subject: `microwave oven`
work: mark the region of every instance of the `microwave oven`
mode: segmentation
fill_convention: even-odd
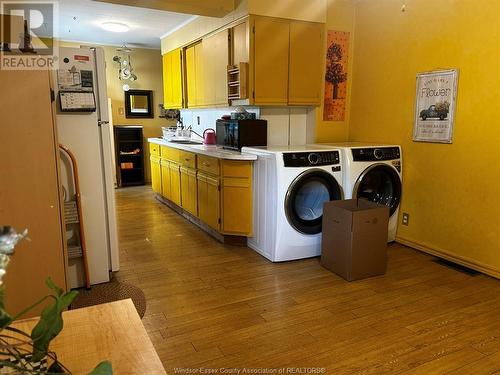
[[[234,119],[228,120],[218,119],[216,123],[216,141],[218,146],[224,147],[222,148],[240,151],[242,147],[259,146],[267,146],[267,121],[254,119],[238,120]]]

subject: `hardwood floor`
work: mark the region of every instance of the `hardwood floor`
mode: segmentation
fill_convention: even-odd
[[[491,374],[500,371],[500,281],[480,274],[473,276],[434,262],[435,258],[398,244],[389,246],[388,272],[385,276],[349,283],[321,267],[317,258],[276,264],[271,263],[250,249],[222,245],[174,212],[154,199],[149,186],[117,190],[117,203],[121,257],[121,269],[116,276],[120,281],[128,281],[142,288],[147,298],[147,310],[143,322],[167,371],[172,374],[176,368],[207,368],[211,369],[232,368],[286,369],[282,373],[300,373],[286,368],[319,367],[332,374],[396,374]]]

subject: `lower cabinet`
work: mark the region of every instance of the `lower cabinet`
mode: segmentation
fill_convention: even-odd
[[[168,160],[162,159],[161,162],[161,180],[162,182],[161,195],[166,198],[170,200],[171,200],[171,187],[170,168],[170,164]]]
[[[252,208],[252,178],[253,164],[252,162],[224,160],[222,164],[222,189],[221,193],[222,201],[222,223],[221,232],[230,235],[239,235],[252,236],[253,217]]]
[[[152,190],[157,193],[161,193],[162,191],[161,170],[161,162],[160,157],[151,155],[150,159],[151,167],[151,172]]]
[[[169,200],[176,204],[176,205],[181,206],[181,188],[180,165],[177,163],[173,162],[169,162],[170,178],[170,196]]]
[[[182,208],[189,212],[194,216],[198,216],[197,188],[196,170],[190,168],[182,167],[180,168],[181,182],[181,204]]]
[[[167,146],[161,146],[161,153],[154,149],[150,158],[153,191],[160,194],[166,199],[198,218],[204,223],[224,235],[251,236],[253,219],[252,206],[252,184],[253,162],[240,160],[225,160],[175,149]]]
[[[218,231],[220,230],[220,181],[218,177],[209,175],[202,172],[198,172],[197,180],[198,180],[198,215],[201,220],[212,228]]]

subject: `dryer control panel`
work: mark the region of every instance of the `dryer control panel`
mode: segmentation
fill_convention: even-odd
[[[283,154],[284,164],[285,167],[305,167],[316,166],[335,165],[340,163],[339,151],[322,151],[318,152],[292,152]]]
[[[399,147],[380,147],[378,148],[358,148],[352,149],[352,155],[354,161],[370,161],[389,160],[400,159],[400,151]]]

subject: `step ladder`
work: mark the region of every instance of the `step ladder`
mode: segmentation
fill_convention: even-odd
[[[85,280],[85,285],[87,289],[90,289],[90,282],[84,229],[81,199],[78,170],[76,159],[74,155],[66,146],[59,144],[60,151],[68,157],[71,163],[71,171],[75,192],[75,196],[64,202],[64,214],[65,224],[67,229],[78,228],[78,233],[74,233],[72,237],[66,239],[67,243],[67,257],[68,259],[82,258]]]

